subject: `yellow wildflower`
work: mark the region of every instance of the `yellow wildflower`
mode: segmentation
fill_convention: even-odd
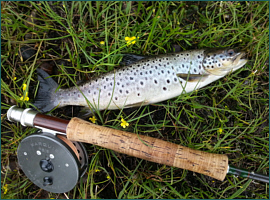
[[[106,43],[104,41],[100,41],[100,44],[103,45]]]
[[[96,120],[95,116],[92,117],[88,119],[91,120],[92,123],[96,123],[97,118]]]
[[[27,86],[26,84],[23,84],[23,91],[25,91]]]
[[[125,41],[127,42],[127,45],[134,44],[135,44],[136,41],[134,40],[138,38],[139,40],[139,37],[132,36],[134,37],[125,37]]]
[[[3,186],[4,194],[7,194],[8,188],[8,184],[6,184]]]
[[[223,131],[223,130],[224,129],[220,128],[216,131],[221,134]]]
[[[107,179],[111,179],[111,178],[108,174]]]
[[[130,125],[129,124],[128,122],[127,122],[122,118],[121,121],[122,122],[121,125],[124,129],[125,128]]]
[[[13,80],[15,81],[17,78],[18,77],[14,77]]]
[[[28,92],[26,92],[24,97],[23,95],[20,99],[20,100],[25,101],[29,101]]]
[[[95,172],[100,172],[102,170],[96,169]]]

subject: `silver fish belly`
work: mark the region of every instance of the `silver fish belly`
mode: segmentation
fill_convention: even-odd
[[[230,57],[225,53],[214,53],[210,51],[209,55],[206,55],[206,50],[193,50],[156,56],[149,58],[145,58],[127,66],[117,69],[90,81],[80,86],[67,89],[60,89],[56,92],[51,90],[50,98],[46,106],[40,106],[41,98],[37,99],[36,106],[45,112],[57,106],[61,107],[68,105],[90,106],[97,110],[112,109],[119,109],[155,103],[159,102],[179,96],[184,92],[187,93],[205,86],[223,77],[229,72],[241,67],[246,63],[246,59],[237,59],[242,62],[241,66],[237,63],[233,63],[236,58]],[[228,65],[229,58],[231,58],[232,65]],[[227,64],[224,68],[224,63]],[[237,56],[235,52],[232,52]]]

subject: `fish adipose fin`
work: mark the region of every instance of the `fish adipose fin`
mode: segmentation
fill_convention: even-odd
[[[124,54],[124,55],[120,63],[120,65],[125,66],[132,64],[138,61],[148,57],[149,56],[144,56],[136,54]]]
[[[201,81],[205,80],[208,76],[207,74],[203,75],[199,74],[189,74],[180,73],[176,74],[177,76],[188,82],[192,82]]]
[[[42,112],[47,112],[51,110],[55,107],[57,106],[57,102],[56,102],[52,99],[54,95],[56,88],[57,90],[58,84],[50,77],[48,76],[51,76],[44,71],[40,69],[37,69],[38,78],[39,82],[39,88],[37,94],[37,96],[33,105],[37,108]]]

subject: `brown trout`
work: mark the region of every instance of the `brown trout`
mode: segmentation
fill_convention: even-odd
[[[41,69],[37,69],[38,73],[38,78],[40,85],[34,105],[42,112],[46,112],[51,110],[56,107],[62,107],[68,105],[77,105],[86,107],[101,110],[107,109],[112,110],[151,104],[174,98],[182,94],[183,92],[188,93],[203,87],[211,83],[240,68],[245,65],[247,61],[244,57],[245,53],[236,51],[232,49],[219,50],[213,49],[203,49],[199,50],[192,50],[149,57],[139,57],[137,61],[130,63],[126,66],[107,73],[97,78],[91,80],[79,86],[66,89],[58,89],[58,84],[51,78],[47,78],[49,75]]]

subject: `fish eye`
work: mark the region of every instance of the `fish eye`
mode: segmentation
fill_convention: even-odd
[[[229,56],[233,56],[235,53],[233,49],[228,50],[227,52]]]

